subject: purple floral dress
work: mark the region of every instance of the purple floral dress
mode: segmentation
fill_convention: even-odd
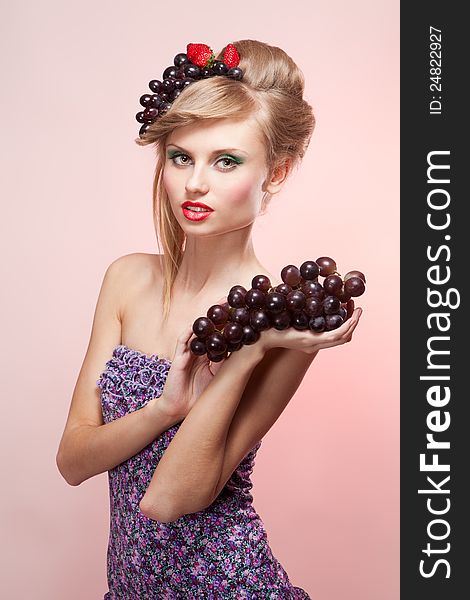
[[[185,515],[170,523],[164,523],[148,518],[140,511],[139,503],[147,489],[157,464],[180,426],[180,422],[164,432],[137,454],[108,471],[110,498],[110,530],[107,554],[107,574],[109,590],[103,600],[165,600],[241,599],[256,600],[298,600],[311,598],[304,590],[291,584],[285,571],[271,551],[263,523],[252,504],[250,477],[261,441],[245,456],[215,501],[207,508],[198,512]],[[161,359],[156,355],[150,356],[121,344],[115,348],[97,383],[101,391],[101,400],[104,423],[109,422],[141,408],[152,398],[161,396],[171,363],[168,359]]]

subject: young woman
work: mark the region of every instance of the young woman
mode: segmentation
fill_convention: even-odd
[[[89,345],[79,375],[57,457],[58,468],[69,484],[74,485],[108,470],[110,495],[110,526],[107,599],[291,599],[310,598],[306,591],[293,585],[270,549],[262,520],[253,508],[250,477],[260,442],[287,406],[319,350],[350,341],[362,311],[358,308],[340,328],[326,332],[267,329],[253,345],[245,345],[220,362],[209,362],[207,356],[196,356],[189,350],[193,322],[213,305],[224,301],[230,288],[238,283],[249,289],[254,275],[267,274],[273,286],[281,282],[258,261],[252,242],[252,225],[305,153],[315,124],[312,109],[303,98],[303,75],[283,50],[251,39],[233,43],[239,55],[243,79],[216,76],[191,83],[137,140],[140,145],[154,144],[158,155],[154,184],[154,213],[164,253],[155,255],[136,253],[117,258],[107,269],[97,303]]]

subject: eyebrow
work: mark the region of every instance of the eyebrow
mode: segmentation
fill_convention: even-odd
[[[236,148],[222,148],[224,149],[213,150],[215,151],[211,152],[210,156],[213,156],[224,153],[228,153],[235,152],[235,153],[248,154],[244,151]],[[192,154],[183,148],[175,144],[171,143],[166,145],[166,149],[170,146],[174,146],[180,150],[189,154]]]

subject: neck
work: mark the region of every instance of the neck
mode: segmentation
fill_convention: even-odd
[[[174,284],[174,289],[178,289],[178,293],[196,295],[203,290],[211,289],[228,291],[232,285],[238,284],[247,285],[251,284],[251,279],[259,267],[259,262],[255,254],[251,237],[252,223],[250,226],[220,235],[203,237],[191,236],[187,237],[182,260]],[[247,281],[247,277],[251,278]]]

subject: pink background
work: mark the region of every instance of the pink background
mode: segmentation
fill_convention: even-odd
[[[56,469],[55,456],[88,340],[97,296],[105,269],[116,257],[133,252],[157,252],[151,216],[153,149],[136,147],[138,100],[150,79],[156,77],[189,42],[206,42],[216,50],[234,39],[251,38],[281,46],[296,60],[306,76],[306,96],[314,108],[317,124],[305,162],[256,225],[255,242],[259,257],[271,271],[323,255],[335,257],[341,273],[356,268],[366,272],[368,288],[358,304],[365,309],[351,344],[321,351],[280,420],[265,437],[254,472],[254,504],[263,519],[274,554],[284,566],[293,584],[305,588],[314,600],[390,600],[399,598],[399,2],[370,0],[326,2],[242,1],[216,9],[162,2],[30,1],[5,5],[1,31],[3,164],[2,203],[3,283],[3,459],[1,597],[42,600],[102,599],[106,588],[106,560],[109,520],[107,473],[97,476],[77,487],[69,487]]]

